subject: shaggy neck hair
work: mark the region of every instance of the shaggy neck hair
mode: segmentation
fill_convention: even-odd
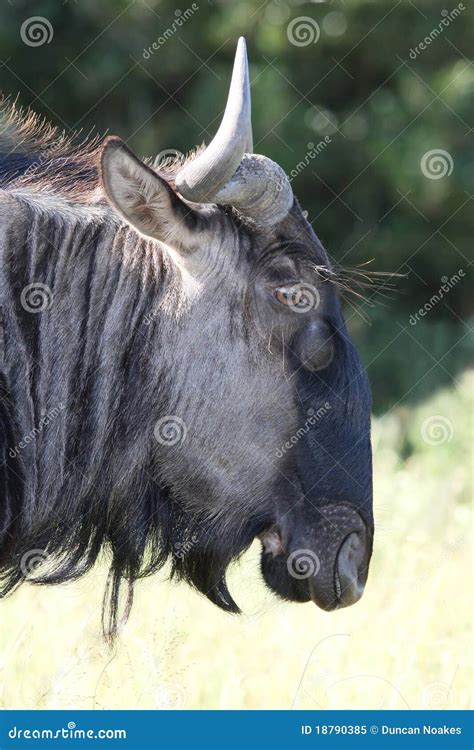
[[[27,578],[35,583],[58,583],[78,577],[91,568],[104,548],[110,552],[111,567],[104,605],[104,631],[112,637],[118,628],[121,582],[127,581],[125,615],[130,609],[134,580],[152,573],[170,559],[173,574],[188,581],[219,606],[230,611],[238,611],[226,587],[225,571],[232,558],[249,544],[266,523],[264,518],[253,516],[231,523],[220,515],[210,518],[195,508],[191,514],[181,507],[155,473],[153,429],[157,414],[173,414],[175,405],[169,402],[166,380],[171,377],[157,362],[156,342],[167,338],[157,309],[164,304],[178,310],[182,304],[178,274],[156,242],[147,241],[119,221],[102,199],[95,165],[99,141],[78,145],[31,115],[6,107],[0,120],[0,254],[0,305],[3,310],[5,341],[0,373],[0,592],[4,596]],[[36,304],[48,306],[47,315],[30,310],[22,294],[32,281],[42,284]],[[41,569],[32,570],[28,560],[45,559]],[[174,166],[163,175],[170,180]]]

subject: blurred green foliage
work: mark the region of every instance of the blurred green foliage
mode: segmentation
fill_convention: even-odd
[[[289,174],[296,169],[293,185],[323,243],[336,261],[352,267],[373,260],[363,268],[402,273],[388,299],[374,289],[367,290],[368,304],[353,298],[347,310],[349,323],[362,350],[373,383],[376,408],[388,408],[402,399],[418,399],[453,378],[469,361],[467,321],[473,313],[471,277],[473,223],[474,167],[472,117],[474,106],[474,68],[471,61],[473,12],[470,0],[459,4],[436,0],[391,3],[386,0],[355,0],[310,3],[250,0],[203,0],[178,7],[166,0],[8,0],[0,10],[0,88],[68,130],[106,130],[123,136],[138,153],[148,155],[172,148],[184,151],[213,136],[224,106],[236,40],[242,33],[248,38],[251,67],[255,150],[277,160]],[[48,19],[55,34],[49,43],[29,47],[21,38],[22,24],[34,15]],[[462,268],[466,275],[414,326],[409,319],[440,289],[442,277],[450,277]],[[434,149],[446,152],[452,163],[444,177],[428,178],[421,167],[424,154]],[[312,158],[307,153],[327,135],[331,141]],[[314,39],[305,39],[302,22]],[[371,327],[360,317],[368,313]],[[465,8],[451,17],[453,8]],[[431,33],[429,44],[419,45]]]

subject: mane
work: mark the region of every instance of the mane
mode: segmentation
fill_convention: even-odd
[[[25,195],[54,196],[73,205],[92,205],[103,199],[100,185],[98,164],[104,139],[107,134],[86,134],[81,130],[68,134],[28,108],[22,108],[4,98],[0,98],[0,189]],[[201,152],[202,146],[186,155],[170,150],[156,157],[145,158],[144,162],[153,168],[173,186],[177,171]]]
[[[0,185],[9,191],[16,190],[39,193],[56,194],[66,199],[83,204],[91,202],[98,187],[98,178],[97,161],[103,138],[99,135],[84,137],[80,130],[69,136],[65,131],[53,125],[29,109],[18,108],[4,99],[0,103]]]
[[[254,520],[237,523],[232,538],[225,532],[228,516],[209,519],[205,510],[199,515],[186,512],[154,473],[153,414],[172,414],[156,371],[147,367],[156,352],[156,340],[167,321],[154,313],[168,293],[179,307],[179,288],[173,281],[175,270],[150,241],[138,236],[107,204],[100,186],[98,167],[103,137],[65,133],[34,113],[3,100],[0,104],[0,190],[27,205],[27,210],[10,228],[8,212],[0,278],[0,310],[5,316],[5,363],[0,340],[0,600],[26,581],[38,585],[73,580],[88,571],[104,554],[110,565],[103,610],[104,633],[111,640],[130,611],[135,580],[159,570],[168,560],[173,577],[185,580],[227,611],[238,611],[224,583],[227,565],[255,536]],[[51,304],[48,316],[25,314],[17,293],[29,278],[32,256],[38,281],[52,289],[67,286],[71,305]],[[170,182],[188,157],[173,155],[146,161]],[[67,331],[57,347],[54,332]],[[141,425],[130,438],[129,424]]]

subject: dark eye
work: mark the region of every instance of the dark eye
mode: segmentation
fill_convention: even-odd
[[[310,284],[302,282],[291,284],[278,287],[273,290],[273,294],[276,300],[281,304],[286,306],[296,313],[307,313],[318,308],[320,300],[320,296],[316,287]]]
[[[273,293],[278,302],[283,305],[289,306],[292,302],[292,287],[280,287],[273,290]]]

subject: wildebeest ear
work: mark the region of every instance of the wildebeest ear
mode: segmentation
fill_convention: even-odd
[[[177,195],[167,182],[136,157],[120,138],[110,136],[105,142],[101,156],[101,176],[103,188],[110,203],[125,220],[144,236],[154,238],[173,246],[179,246],[186,243],[186,236],[196,220],[196,212]]]

